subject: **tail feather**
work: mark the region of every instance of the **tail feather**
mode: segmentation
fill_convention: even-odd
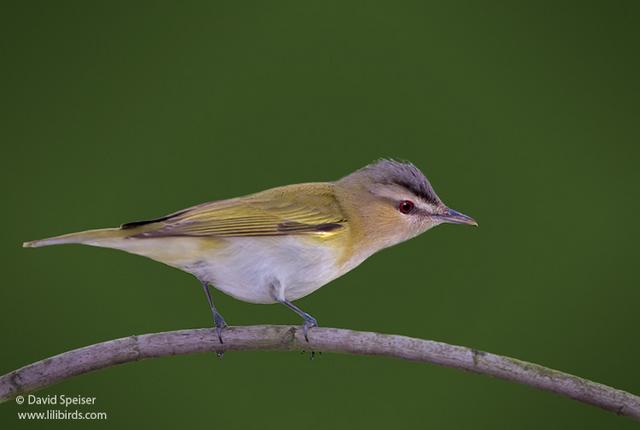
[[[89,244],[93,245],[103,240],[118,238],[123,236],[123,231],[119,228],[108,228],[104,229],[97,229],[68,234],[37,240],[22,243],[24,248],[33,248],[63,244]]]

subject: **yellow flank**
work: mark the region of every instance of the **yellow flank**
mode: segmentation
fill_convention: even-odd
[[[195,238],[191,237],[162,237],[159,238],[123,240],[103,241],[99,241],[94,244],[96,246],[107,247],[122,250],[134,254],[141,255],[174,267],[182,269],[200,260],[225,246],[225,240],[212,237],[208,238],[202,237]]]

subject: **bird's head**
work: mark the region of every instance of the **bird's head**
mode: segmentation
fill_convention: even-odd
[[[464,224],[478,226],[477,222],[472,218],[447,207],[440,199],[423,173],[412,163],[383,159],[358,170],[336,182],[336,186],[340,189],[351,216],[357,218],[357,223],[374,242],[378,242],[380,247],[390,246],[416,236],[441,223]]]

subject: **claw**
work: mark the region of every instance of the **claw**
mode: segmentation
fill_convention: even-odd
[[[217,312],[214,316],[214,321],[216,330],[220,344],[224,343],[222,339],[222,332],[224,328],[228,327],[227,323],[225,321],[222,316],[218,313]]]
[[[224,343],[222,339],[222,332],[223,328],[218,326],[217,328],[216,326],[216,330],[220,344],[222,344]]]
[[[291,309],[304,319],[303,332],[306,341],[309,342],[308,336],[308,332],[310,328],[317,327],[318,325],[317,320],[313,317],[299,308],[287,299],[279,301]]]
[[[303,326],[303,333],[306,341],[309,342],[308,336],[308,332],[310,328],[317,327],[318,325],[317,320],[309,315],[307,313],[305,316],[305,322]]]

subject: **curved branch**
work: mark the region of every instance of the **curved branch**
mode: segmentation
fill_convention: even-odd
[[[400,336],[322,327],[311,329],[308,344],[297,327],[261,325],[230,327],[224,331],[224,345],[220,344],[213,329],[196,329],[157,333],[126,337],[96,344],[63,353],[23,367],[0,377],[0,402],[49,386],[74,376],[124,363],[155,357],[203,352],[253,350],[308,350],[365,355],[378,355],[431,363],[488,375],[549,391],[626,416],[640,421],[640,397],[611,387],[538,365],[461,346]]]

